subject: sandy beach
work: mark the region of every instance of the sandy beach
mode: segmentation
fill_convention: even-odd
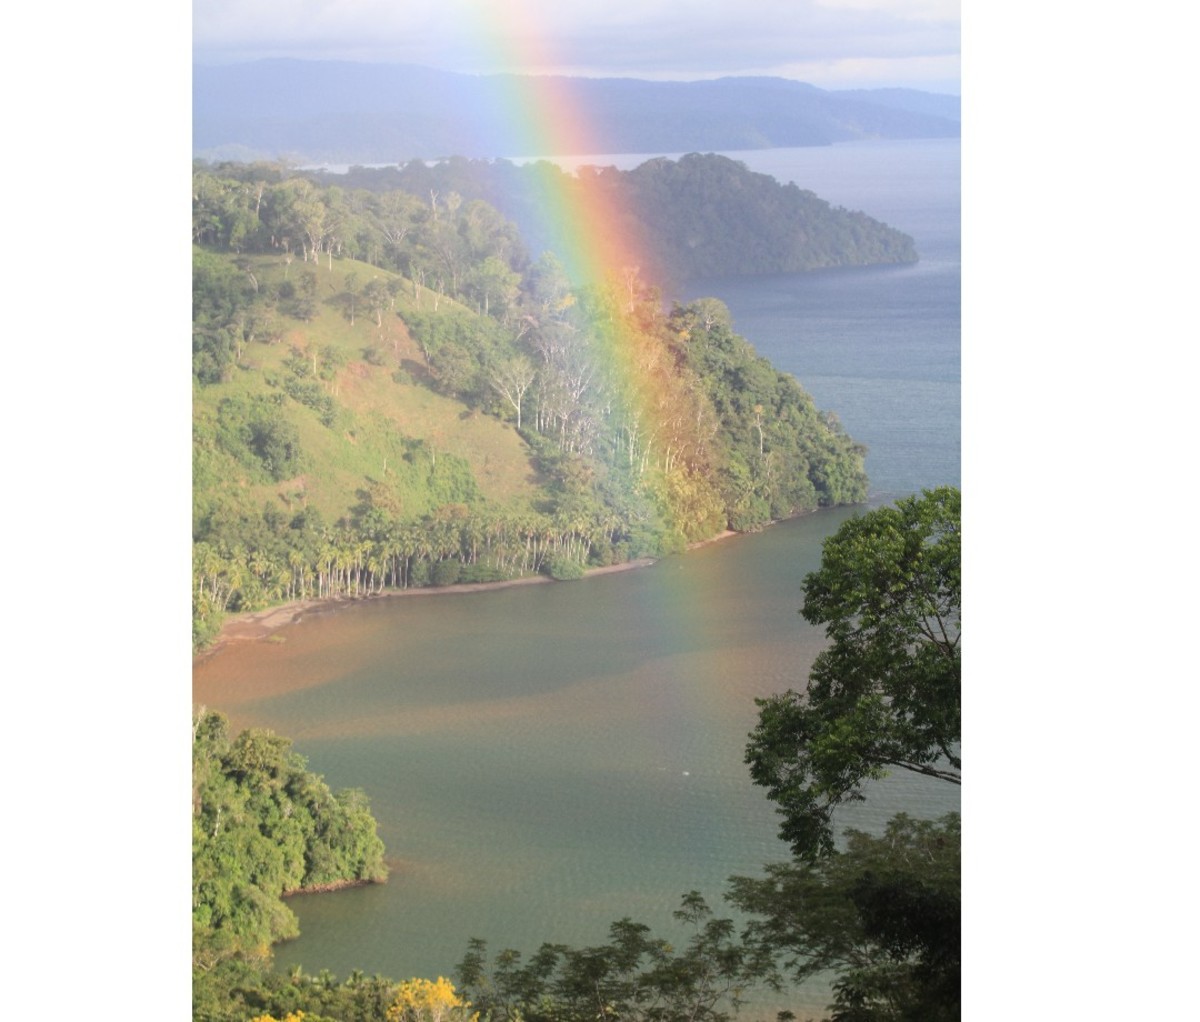
[[[370,600],[395,599],[443,596],[504,589],[518,586],[551,583],[556,581],[547,576],[535,575],[502,581],[433,586],[388,591],[363,597],[296,601],[255,612],[233,616],[226,620],[214,641],[197,655],[198,659],[208,656],[230,643],[263,640],[281,628],[296,623],[308,614],[326,612]],[[656,562],[654,558],[640,558],[628,562],[589,569],[584,574],[585,578],[646,567]],[[727,530],[711,538],[688,546],[689,551],[739,534]]]
[[[359,604],[364,601],[446,596],[503,589],[519,586],[551,583],[555,580],[547,576],[535,575],[493,582],[471,583],[392,590],[357,598],[341,597],[317,600],[296,601],[260,611],[233,616],[226,621],[215,639],[198,657],[208,656],[229,643],[263,640],[281,628],[299,621],[308,614],[321,613]],[[641,568],[654,563],[653,558],[643,558],[619,564],[591,569],[584,573],[586,577]]]

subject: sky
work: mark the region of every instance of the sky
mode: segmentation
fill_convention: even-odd
[[[960,0],[611,0],[193,0],[192,57],[197,64],[223,63],[273,57],[411,63],[464,73],[508,72],[691,81],[730,75],[769,75],[804,81],[822,88],[907,87],[957,95],[960,81]]]

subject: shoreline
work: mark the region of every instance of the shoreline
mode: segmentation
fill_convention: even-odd
[[[554,583],[555,579],[542,575],[531,575],[513,579],[490,582],[480,582],[390,590],[365,596],[299,600],[257,611],[236,615],[226,620],[211,644],[193,655],[193,663],[200,662],[231,643],[265,640],[284,627],[297,623],[312,613],[328,612],[370,601],[420,597],[447,596],[503,589],[526,585]],[[585,578],[643,568],[654,564],[658,559],[649,557],[585,570]],[[688,546],[689,551],[739,535],[730,529]]]
[[[383,879],[349,879],[336,881],[288,890],[281,892],[280,897],[284,899],[301,896],[335,892],[354,888],[387,883],[387,877]]]

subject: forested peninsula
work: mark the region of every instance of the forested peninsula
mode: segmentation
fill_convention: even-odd
[[[864,449],[787,374],[777,371],[734,331],[727,308],[712,298],[666,308],[661,290],[636,267],[615,268],[604,281],[573,282],[550,251],[533,258],[517,226],[488,202],[437,186],[426,193],[323,185],[274,165],[197,165],[193,174],[194,641],[203,646],[227,615],[296,600],[366,596],[397,588],[506,580],[539,573],[559,579],[578,578],[586,569],[676,552],[728,529],[744,531],[817,507],[865,500]]]
[[[230,959],[267,960],[274,942],[299,935],[297,918],[280,899],[285,894],[329,889],[386,880],[383,850],[365,793],[352,788],[334,794],[320,777],[308,771],[304,759],[291,750],[291,742],[264,729],[252,729],[232,738],[225,716],[201,707],[194,716],[192,730],[192,772],[193,966],[202,972]]]
[[[547,160],[517,165],[511,161],[455,157],[429,162],[416,159],[397,167],[351,167],[343,174],[310,172],[315,183],[384,192],[399,189],[424,199],[436,194],[483,200],[515,223],[528,250],[537,253],[553,247],[541,213],[547,193],[567,194],[573,208],[601,205],[617,214],[609,230],[632,241],[647,260],[642,274],[662,286],[697,278],[795,272],[838,267],[910,263],[918,260],[913,238],[863,213],[840,208],[793,183],[784,184],[723,155],[691,153],[676,160],[656,157],[627,172],[604,166],[582,165],[574,175]]]

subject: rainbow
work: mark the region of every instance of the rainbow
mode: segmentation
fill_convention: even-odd
[[[675,369],[668,348],[643,316],[646,301],[660,301],[651,289],[659,275],[634,216],[619,201],[620,190],[605,186],[605,169],[583,167],[574,174],[557,171],[540,176],[544,187],[539,197],[540,233],[574,287],[594,288],[605,297],[590,309],[588,356],[605,396],[607,415],[640,506],[656,516],[668,506],[682,536],[711,531],[711,509],[705,510],[704,501],[692,499],[687,511],[677,495],[703,489],[688,477],[693,470],[703,471],[706,461],[700,423],[704,412]],[[489,4],[472,4],[471,37],[480,51],[478,63],[515,68],[517,73],[498,75],[486,110],[466,111],[480,140],[488,147],[507,149],[493,155],[522,158],[579,156],[598,151],[588,109],[579,97],[577,78],[519,73],[524,69],[564,65],[548,47],[528,0],[515,0],[501,9]],[[503,31],[491,22],[503,16]],[[647,507],[650,486],[656,494]]]
[[[575,83],[567,77],[529,74],[523,69],[560,66],[539,28],[538,19],[527,0],[514,0],[501,6],[479,2],[475,33],[479,49],[497,56],[499,65],[518,69],[515,73],[496,76],[497,86],[490,109],[480,112],[480,134],[495,137],[495,125],[505,127],[504,144],[515,151],[494,154],[514,157],[555,156],[578,156],[596,151],[594,131],[586,109],[575,93]],[[627,214],[600,188],[576,189],[554,175],[542,198],[544,236],[553,239],[551,247],[572,281],[598,283],[609,275],[649,266],[641,244],[619,225],[630,223]],[[487,19],[498,22],[502,16],[505,30],[488,31]]]

